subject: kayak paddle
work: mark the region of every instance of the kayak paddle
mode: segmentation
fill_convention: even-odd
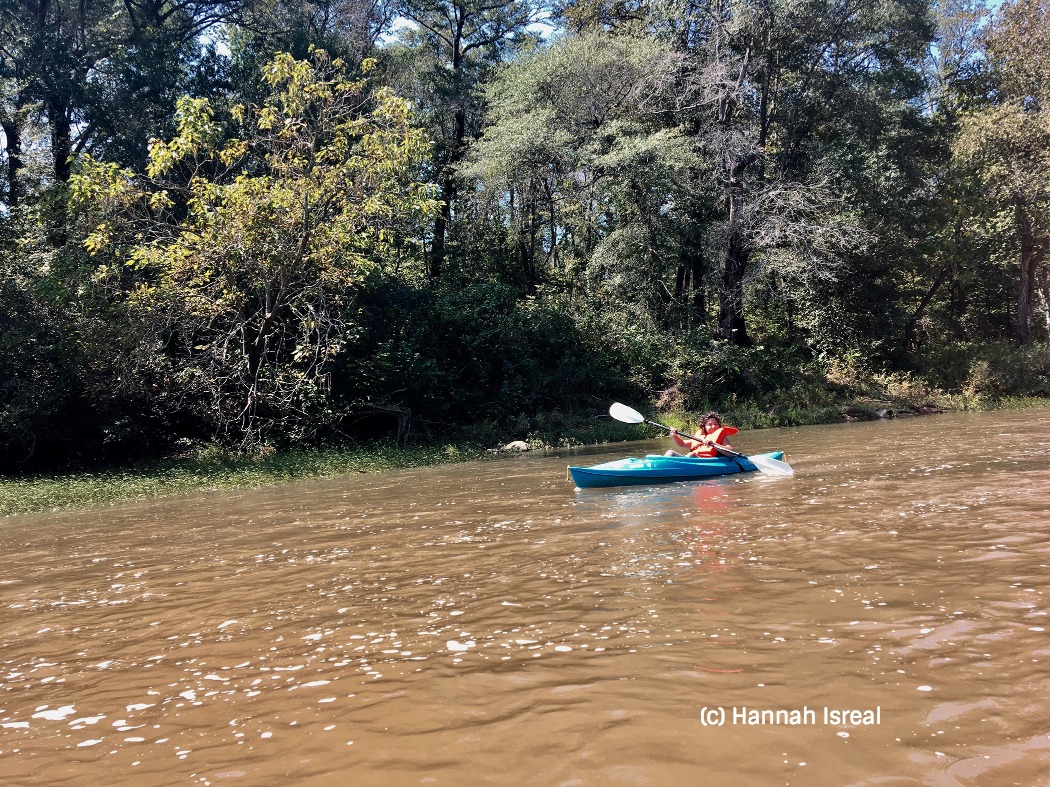
[[[795,471],[787,462],[762,456],[747,456],[724,446],[717,444],[713,446],[717,452],[738,458],[746,458],[760,471],[772,475],[793,476]],[[616,401],[609,407],[609,415],[620,422],[636,424],[646,423],[670,432],[672,428],[645,418],[637,411]]]

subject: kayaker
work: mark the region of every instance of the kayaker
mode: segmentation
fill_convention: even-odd
[[[709,412],[700,419],[699,426],[692,438],[684,437],[675,429],[671,429],[670,436],[680,446],[690,449],[686,456],[697,457],[712,457],[720,455],[714,445],[721,445],[733,450],[732,445],[727,441],[730,436],[737,434],[739,430],[734,427],[722,425],[720,416],[714,412]],[[681,456],[682,454],[673,450],[668,450],[664,456]]]

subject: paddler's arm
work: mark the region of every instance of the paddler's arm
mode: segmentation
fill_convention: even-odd
[[[702,443],[699,441],[682,437],[678,430],[672,427],[670,434],[673,440],[679,445],[688,449],[691,453],[699,448]]]

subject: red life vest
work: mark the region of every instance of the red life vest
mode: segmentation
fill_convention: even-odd
[[[737,428],[729,426],[722,426],[713,431],[712,433],[705,435],[699,429],[694,435],[694,441],[699,441],[705,438],[714,443],[723,445],[727,443],[727,438],[739,432]],[[706,457],[721,456],[715,448],[698,442],[695,448],[690,452],[689,456]]]

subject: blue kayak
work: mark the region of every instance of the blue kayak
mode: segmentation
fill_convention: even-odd
[[[587,488],[621,486],[694,480],[759,470],[747,457],[730,457],[724,456],[705,458],[675,456],[649,455],[643,458],[628,458],[604,463],[588,467],[569,467],[568,471],[577,488]],[[780,461],[783,456],[782,450],[757,456]]]

